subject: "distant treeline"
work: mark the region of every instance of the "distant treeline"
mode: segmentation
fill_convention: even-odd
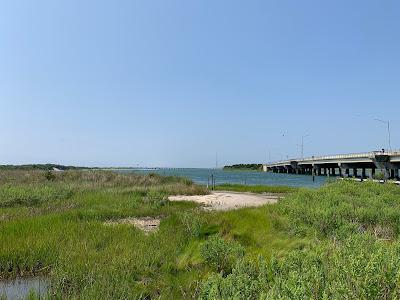
[[[261,172],[262,168],[262,164],[234,164],[236,165],[226,166],[222,169],[227,170],[260,170]]]
[[[56,169],[63,170],[74,170],[85,169],[89,169],[91,168],[83,167],[69,166],[54,164],[29,164],[25,165],[0,165],[0,170],[46,170],[44,171]]]

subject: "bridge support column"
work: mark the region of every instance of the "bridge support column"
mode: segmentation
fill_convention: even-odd
[[[353,168],[353,177],[357,178],[358,174],[358,172],[357,168]]]
[[[350,169],[346,168],[345,171],[346,176],[344,177],[348,177],[346,178],[350,177]]]
[[[384,175],[384,180],[386,180],[390,178],[390,169],[386,168],[383,169]]]
[[[338,172],[339,176],[342,177],[343,177],[343,172],[341,167],[339,165]]]
[[[361,178],[363,179],[367,178],[366,173],[366,169],[364,168],[362,168],[362,173]]]
[[[331,175],[334,176],[336,175],[336,168],[332,168],[332,172]]]
[[[395,170],[394,169],[390,169],[390,179],[394,179],[395,177]]]
[[[319,168],[317,170],[317,175],[320,176],[322,175],[322,170],[323,169]]]
[[[399,169],[395,168],[397,169],[394,169],[394,179],[398,180],[399,178]]]
[[[371,170],[371,179],[375,177],[376,170],[377,169],[373,167]]]

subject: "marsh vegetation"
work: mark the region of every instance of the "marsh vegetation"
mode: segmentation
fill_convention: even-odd
[[[44,276],[50,280],[48,296],[53,298],[108,299],[168,299],[191,298],[214,299],[224,298],[247,299],[324,299],[337,298],[360,299],[387,299],[400,297],[400,245],[398,238],[400,231],[400,188],[388,184],[382,185],[370,182],[361,184],[349,181],[334,182],[315,190],[307,189],[285,190],[287,196],[276,204],[230,211],[202,211],[196,203],[167,201],[169,195],[184,194],[191,195],[208,193],[206,189],[182,178],[153,175],[118,174],[110,171],[60,171],[50,175],[44,171],[1,171],[0,176],[0,279],[5,280],[20,277]],[[144,218],[161,220],[157,231],[146,232],[123,220],[140,219]],[[280,192],[260,187],[250,191],[261,192]]]

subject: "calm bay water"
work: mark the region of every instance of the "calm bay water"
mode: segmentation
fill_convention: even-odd
[[[247,171],[224,171],[220,169],[210,169],[188,168],[183,169],[168,169],[146,170],[118,170],[121,172],[132,172],[144,174],[151,173],[155,173],[163,175],[170,175],[186,177],[197,183],[206,185],[211,175],[214,175],[217,184],[229,183],[236,184],[259,185],[283,185],[301,187],[319,187],[325,182],[327,178],[322,176],[315,176],[315,182],[312,181],[312,176],[306,175],[282,174],[265,172]]]
[[[50,280],[45,277],[30,277],[28,278],[20,278],[9,280],[0,280],[0,299],[23,299],[27,298],[30,292],[35,292],[33,293],[41,298],[47,294],[50,284]]]

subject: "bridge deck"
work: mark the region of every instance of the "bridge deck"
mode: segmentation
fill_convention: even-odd
[[[369,169],[369,177],[373,177],[375,174],[375,170],[381,170],[385,178],[399,178],[400,160],[400,150],[387,152],[378,151],[359,153],[336,155],[320,156],[316,156],[299,159],[290,159],[267,164],[264,165],[264,171],[273,171],[273,172],[317,175],[321,175],[323,169],[325,175],[332,175],[351,176],[349,171],[351,168],[354,177],[358,177],[357,171],[361,168],[361,179],[367,176],[366,170]],[[339,173],[335,173],[337,169]]]

